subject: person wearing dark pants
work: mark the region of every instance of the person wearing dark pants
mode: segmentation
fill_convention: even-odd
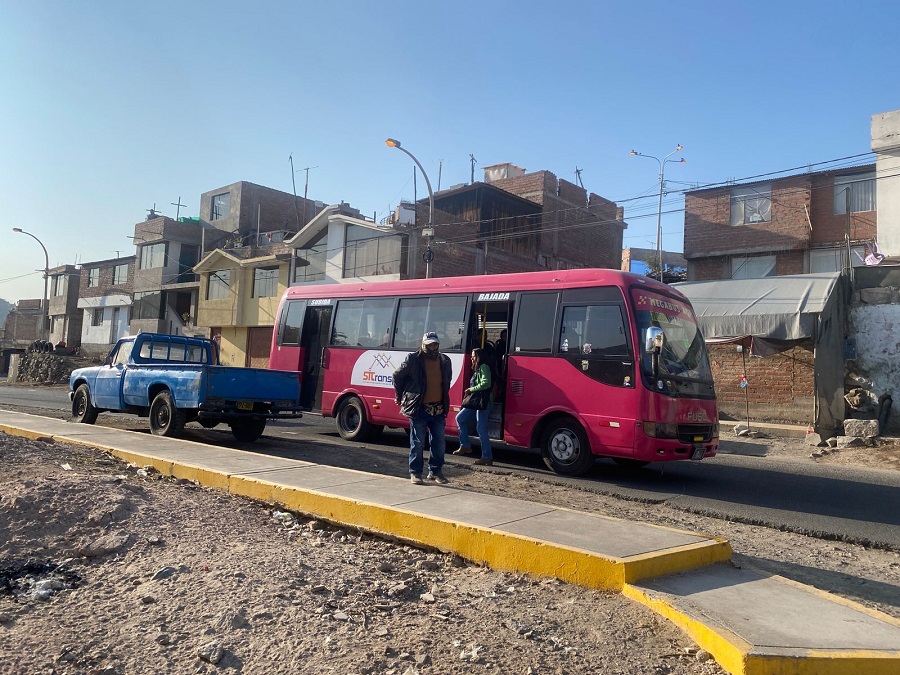
[[[424,449],[426,434],[430,434],[429,471],[427,478],[441,484],[449,483],[443,473],[445,449],[445,433],[446,417],[449,411],[449,390],[452,378],[452,366],[449,358],[440,352],[439,338],[435,332],[426,332],[423,337],[420,349],[409,354],[393,376],[396,403],[400,406],[400,413],[410,418],[410,444],[409,467],[410,479],[413,484],[423,484],[422,475],[424,467]]]
[[[453,454],[458,455],[471,453],[471,443],[469,437],[468,426],[474,417],[476,424],[476,428],[480,442],[481,456],[474,464],[492,466],[492,454],[489,433],[490,401],[490,393],[492,388],[491,369],[485,361],[485,352],[480,348],[474,348],[471,354],[471,358],[473,374],[471,378],[469,388],[465,391],[465,395],[478,394],[469,398],[474,401],[471,407],[464,405],[456,417],[458,428],[460,446]]]

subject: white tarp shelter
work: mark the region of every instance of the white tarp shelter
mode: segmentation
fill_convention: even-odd
[[[844,371],[843,352],[845,324],[845,305],[841,273],[820,273],[750,279],[687,282],[673,285],[691,301],[706,343],[719,343],[752,337],[751,355],[766,356],[788,349],[806,340],[812,341],[814,349],[816,404],[815,418],[817,431],[830,432],[839,427],[844,417]]]

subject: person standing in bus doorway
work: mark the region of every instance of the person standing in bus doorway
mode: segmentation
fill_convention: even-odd
[[[467,427],[474,417],[480,442],[481,456],[474,464],[490,466],[493,464],[489,433],[490,399],[492,387],[492,376],[491,369],[485,359],[485,351],[480,348],[474,348],[471,354],[471,360],[473,373],[470,381],[470,385],[465,394],[478,394],[474,403],[477,407],[463,407],[457,415],[456,420],[458,426],[460,447],[452,453],[458,455],[469,454],[472,450]]]
[[[409,353],[403,363],[394,373],[395,402],[400,406],[400,413],[410,418],[410,444],[409,467],[410,476],[412,484],[423,484],[422,473],[424,466],[424,449],[426,434],[430,434],[429,472],[427,478],[441,484],[449,483],[443,474],[445,450],[445,433],[446,417],[449,411],[449,392],[452,376],[452,366],[449,358],[440,352],[439,338],[435,332],[428,332],[423,335],[421,347],[417,352]]]

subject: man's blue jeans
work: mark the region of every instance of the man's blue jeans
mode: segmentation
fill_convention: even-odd
[[[484,460],[492,460],[492,452],[490,443],[489,426],[490,409],[480,410],[476,410],[468,408],[464,408],[456,415],[456,420],[459,430],[459,436],[460,446],[466,448],[471,447],[468,425],[474,417],[476,421],[476,429],[480,440],[481,450],[481,458]]]
[[[428,463],[430,472],[438,475],[442,474],[445,454],[445,431],[446,419],[444,415],[430,415],[421,410],[410,421],[410,442],[409,471],[411,475],[422,476],[424,461],[424,446],[429,431],[431,436],[429,458]]]

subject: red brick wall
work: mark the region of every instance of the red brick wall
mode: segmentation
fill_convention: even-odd
[[[521,176],[491,181],[490,184],[539,204],[544,204],[544,195],[557,193],[558,178],[550,171],[537,171]]]
[[[701,258],[688,261],[688,281],[700,281],[724,279],[730,278],[731,271],[730,260],[727,256],[721,256],[717,257]]]
[[[814,244],[836,244],[844,242],[847,226],[847,215],[834,215],[834,177],[841,174],[828,173],[814,176],[811,207],[811,218],[813,225],[811,239]],[[850,228],[851,240],[859,240],[874,239],[877,231],[876,211],[863,212],[851,214]]]
[[[684,252],[686,257],[763,252],[808,248],[810,233],[806,213],[810,200],[810,180],[808,176],[799,176],[771,182],[771,222],[730,226],[730,187],[685,194],[685,229]]]
[[[712,345],[708,347],[720,411],[737,419],[744,419],[746,415],[746,401],[749,400],[751,419],[781,420],[809,424],[814,422],[814,359],[811,341],[805,341],[802,345],[776,355],[761,358],[749,356],[749,346],[745,348],[745,361],[734,344]],[[742,374],[746,374],[749,385],[746,390],[740,389],[739,382]]]
[[[560,178],[558,184],[558,194],[559,198],[574,205],[588,205],[587,193],[585,189],[575,184]]]

